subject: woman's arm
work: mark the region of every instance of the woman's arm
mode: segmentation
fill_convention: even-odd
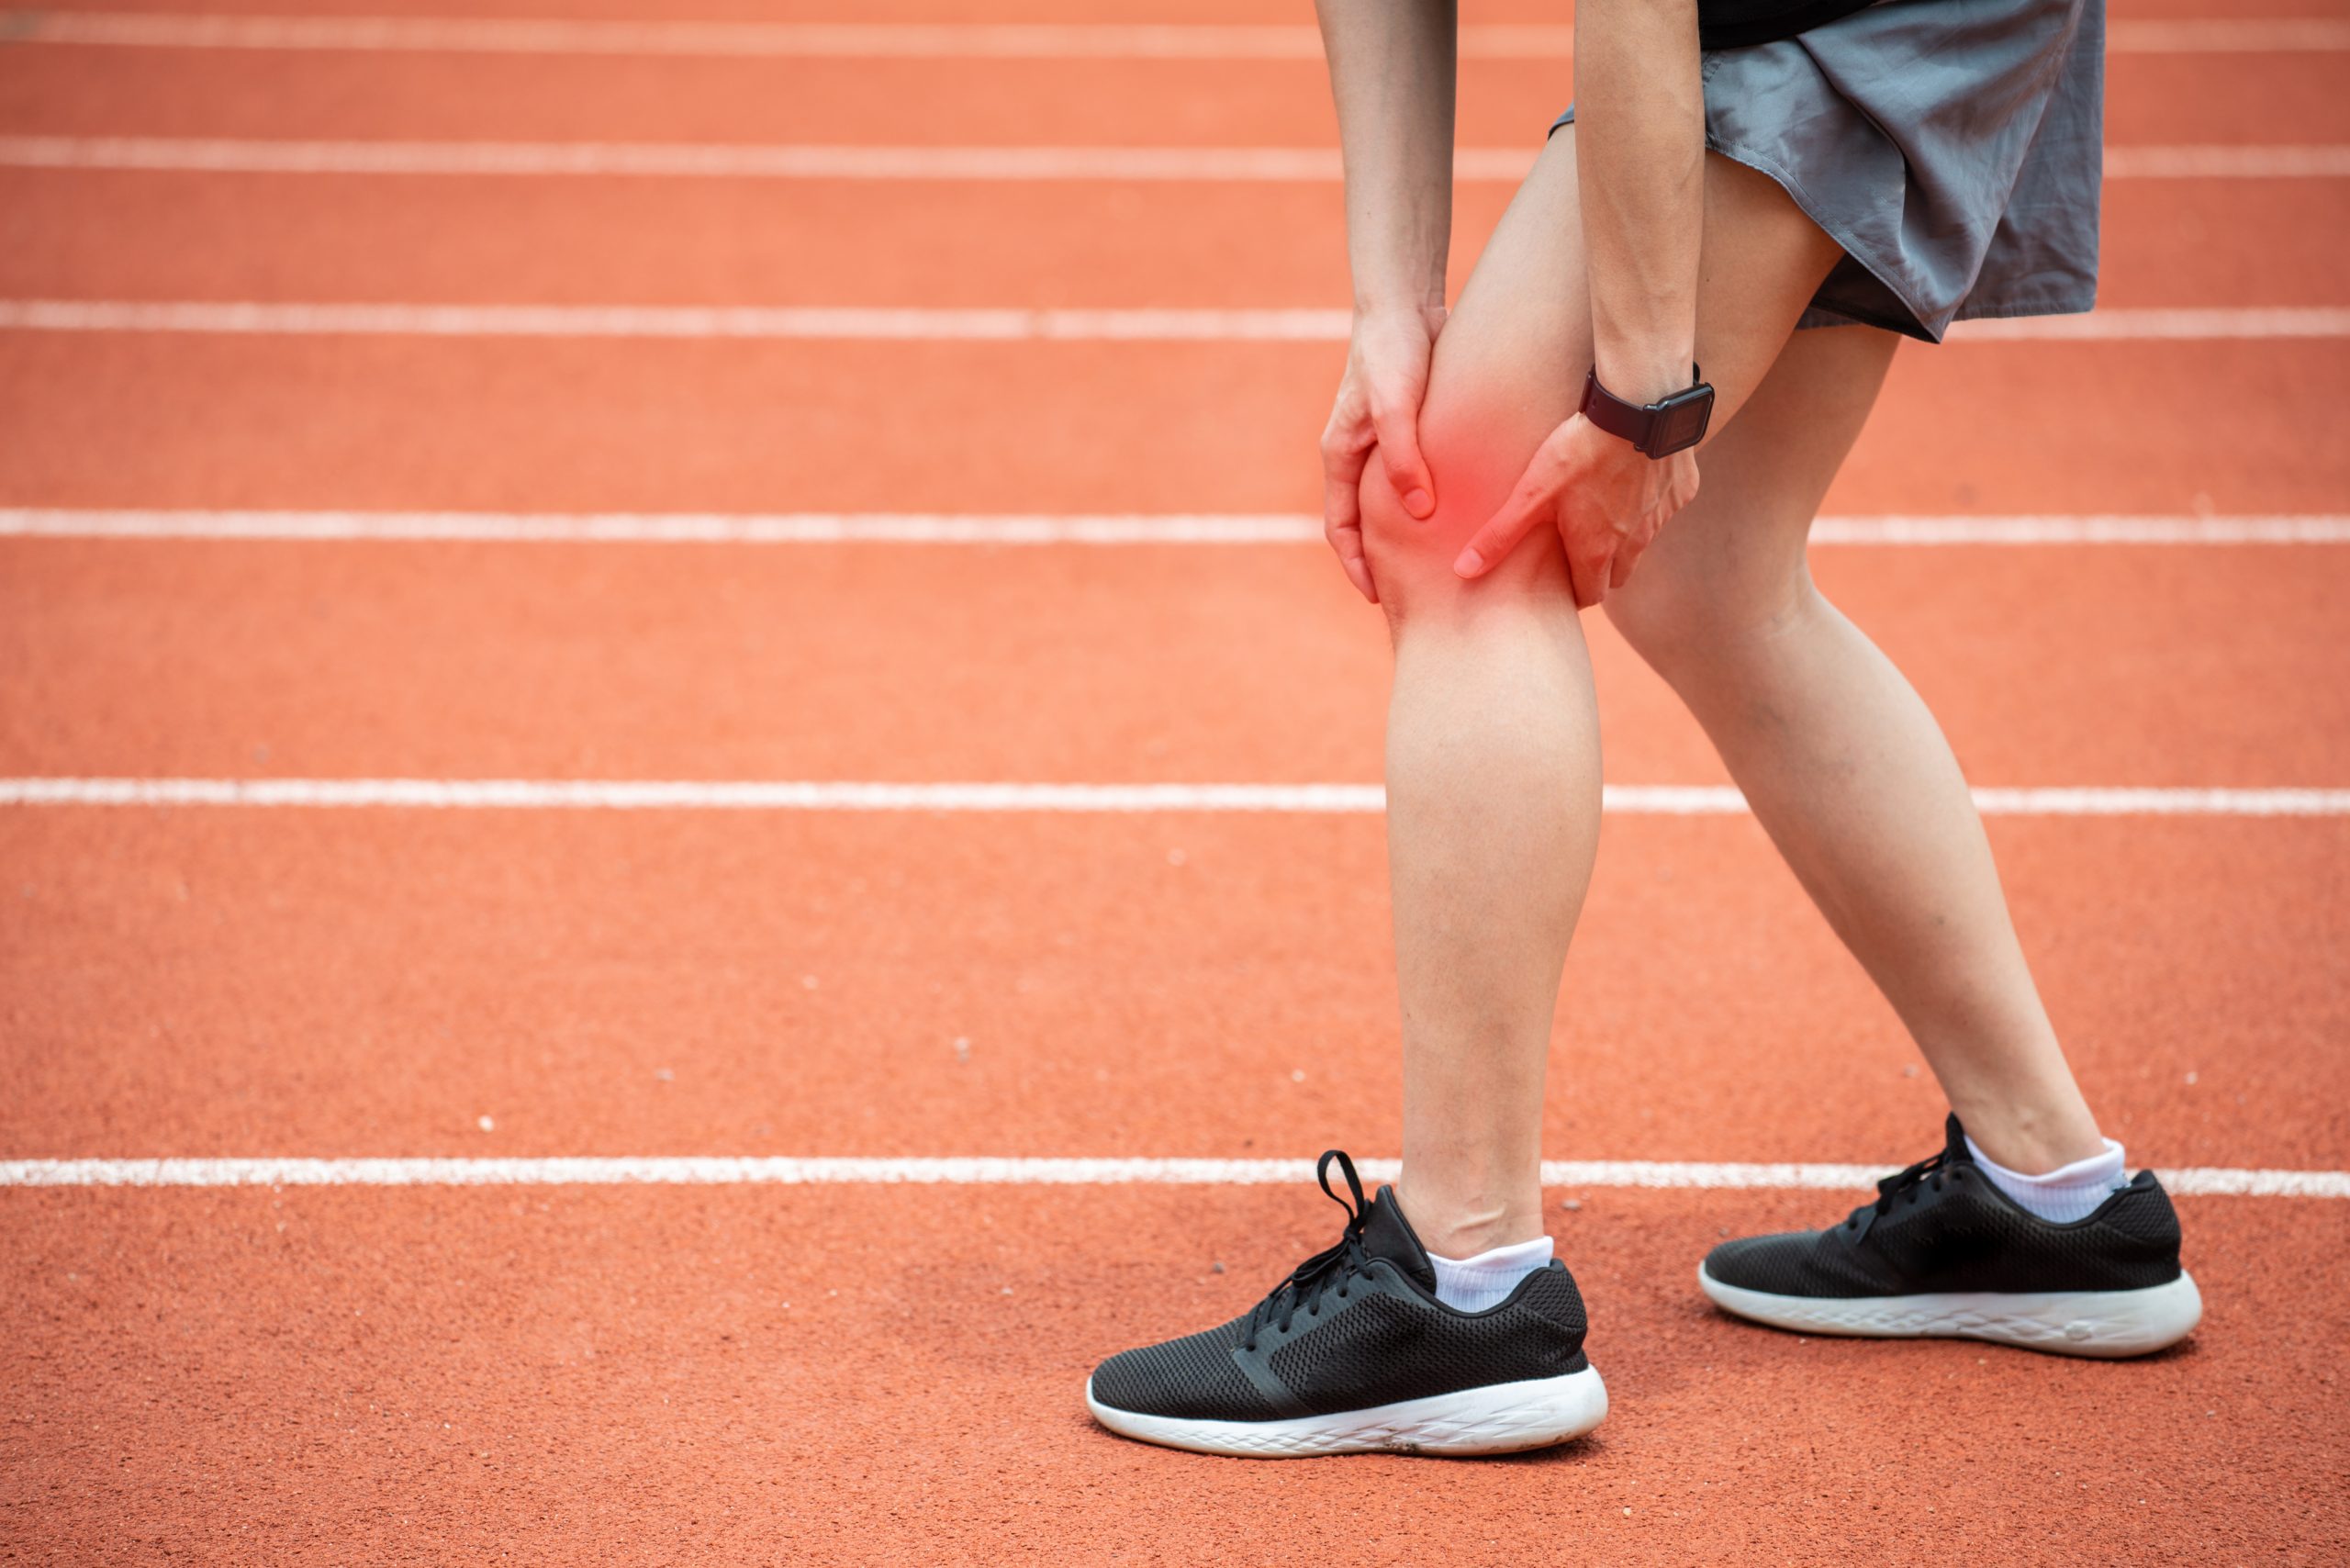
[[[1457,16],[1451,0],[1316,0],[1344,152],[1348,237],[1356,317],[1348,364],[1321,445],[1326,480],[1326,533],[1359,591],[1378,601],[1361,544],[1358,487],[1373,446],[1410,514],[1425,520],[1436,510],[1434,486],[1419,451],[1416,428],[1435,336],[1443,320],[1450,211]]]
[[[1704,127],[1696,0],[1580,0],[1575,23],[1578,188],[1584,236],[1597,376],[1608,392],[1633,403],[1649,404],[1690,386],[1703,209]]]
[[[1318,0],[1317,10],[1327,57],[1344,155],[1348,253],[1357,314],[1443,310],[1451,196],[1455,90],[1456,15],[1451,0]]]
[[[1695,0],[1580,0],[1576,24],[1577,108],[1573,130],[1579,212],[1592,317],[1594,364],[1599,383],[1617,398],[1648,405],[1691,386],[1705,185],[1704,111]],[[1576,602],[1588,609],[1625,582],[1656,532],[1697,493],[1695,454],[1687,448],[1655,460],[1577,413],[1547,438],[1504,506],[1472,537],[1454,565],[1462,578],[1482,577],[1537,527],[1550,522],[1561,535]]]

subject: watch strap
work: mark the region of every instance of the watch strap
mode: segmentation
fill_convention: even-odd
[[[1599,430],[1625,440],[1646,455],[1662,456],[1695,444],[1701,438],[1709,417],[1712,389],[1704,383],[1700,366],[1693,363],[1691,387],[1654,404],[1644,406],[1628,402],[1609,392],[1597,379],[1595,365],[1588,372],[1579,411]],[[1661,442],[1659,427],[1665,422],[1676,404],[1685,404],[1695,394],[1703,393],[1707,418],[1696,422],[1695,433],[1664,447]]]

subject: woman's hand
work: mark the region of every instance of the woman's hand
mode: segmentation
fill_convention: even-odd
[[[1362,545],[1359,487],[1374,445],[1408,514],[1425,521],[1436,510],[1433,486],[1418,447],[1416,424],[1427,391],[1434,338],[1445,317],[1441,306],[1356,316],[1347,366],[1320,445],[1326,478],[1325,534],[1354,587],[1373,605],[1379,601]]]
[[[1533,457],[1506,502],[1474,535],[1455,562],[1456,574],[1470,580],[1486,574],[1539,525],[1550,522],[1561,534],[1577,608],[1591,608],[1628,579],[1638,559],[1664,523],[1695,498],[1699,486],[1694,450],[1651,460],[1625,440],[1599,430],[1579,412],[1555,430]]]

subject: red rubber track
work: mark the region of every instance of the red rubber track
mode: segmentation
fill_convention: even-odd
[[[1294,1155],[1330,1128],[1371,1152],[1396,1147],[1396,1030],[1380,823],[1367,819],[53,810],[0,816],[14,888],[0,911],[19,1055],[2,1146],[26,1155],[443,1153]],[[2350,1058],[2328,1047],[2350,1028],[2339,969],[2306,958],[2350,945],[2344,822],[2076,819],[1993,823],[2020,927],[2075,1060],[2118,1136],[2166,1164],[2350,1167]],[[1910,1047],[1746,818],[1611,820],[1558,1025],[1546,1148],[1561,1157],[1889,1161],[1925,1153],[1941,1114]]]
[[[82,174],[0,170],[0,297],[603,304],[930,305],[934,307],[1226,308],[1238,298],[1260,306],[1345,307],[1342,209],[1336,185],[1006,184],[480,179]],[[2333,238],[2350,226],[2350,180],[2119,181],[2105,190],[2101,304],[2135,308],[2217,300],[2267,306],[2343,306],[2350,293]],[[1457,198],[1452,275],[1464,279],[1508,197],[1505,185],[1465,185]],[[1002,227],[1023,234],[1021,246],[939,246],[937,233],[985,233]],[[1266,231],[1285,235],[1281,246],[1253,242]]]
[[[26,505],[315,506],[572,510],[1304,510],[1319,509],[1319,468],[1306,435],[1319,431],[1343,355],[1337,344],[1263,344],[530,342],[25,333],[13,340],[0,381],[0,486]],[[2332,341],[1958,344],[1899,356],[1877,410],[1829,499],[1833,511],[2265,512],[2327,510],[2350,488],[2350,442],[2311,442],[2312,411],[2350,404],[2350,358]]]
[[[1320,1196],[1277,1190],[838,1191],[16,1193],[0,1255],[17,1286],[0,1308],[0,1374],[20,1400],[0,1436],[0,1493],[13,1519],[86,1521],[69,1549],[82,1562],[517,1561],[946,1563],[1404,1562],[1514,1567],[1541,1562],[2334,1562],[2349,1549],[2340,1352],[2350,1327],[2337,1277],[2302,1262],[2350,1246],[2350,1208],[2210,1198],[2185,1204],[2210,1316],[2190,1344],[2148,1363],[2076,1363],[1955,1342],[1889,1344],[1789,1337],[1715,1316],[1690,1283],[1695,1259],[1722,1234],[1819,1221],[1821,1194],[1588,1193],[1553,1223],[1597,1307],[1591,1350],[1614,1399],[1612,1417],[1586,1442],[1515,1460],[1450,1463],[1382,1457],[1278,1464],[1223,1461],[1136,1446],[1091,1428],[1074,1392],[1099,1356],[1234,1315],[1332,1229]]]
[[[1384,630],[1315,545],[1071,548],[193,543],[10,541],[0,553],[0,773],[80,775],[935,779],[1104,781],[1344,781],[1379,777],[1388,657]],[[1825,590],[1911,673],[1982,784],[2324,788],[2350,775],[2350,711],[2334,631],[2350,581],[2350,550],[2082,548],[1823,548],[1814,568]],[[1695,722],[1601,617],[1591,617],[1610,778],[1627,783],[1713,783],[1726,777]]]
[[[1336,125],[1319,60],[967,60],[702,59],[225,50],[192,56],[187,50],[47,45],[0,54],[0,113],[16,134],[563,140],[688,140],[910,144],[1336,145]],[[2340,92],[2341,55],[2115,55],[2108,73],[2109,143],[2274,143],[2288,124],[2297,142],[2350,141],[2350,97]],[[1570,61],[1471,59],[1463,64],[1457,132],[1461,146],[1533,146],[1572,95]]]
[[[0,1556],[58,1562],[2333,1562],[2350,1553],[2341,1271],[2350,1205],[2326,1200],[2183,1200],[2207,1323],[2179,1351],[2120,1367],[1964,1345],[1810,1341],[1730,1324],[1694,1291],[1695,1260],[1723,1235],[1827,1221],[1851,1200],[1826,1193],[1583,1191],[1550,1218],[1589,1296],[1616,1412],[1592,1441],[1518,1462],[1238,1465],[1126,1445],[1088,1424],[1077,1391],[1100,1355],[1236,1313],[1330,1232],[1319,1197],[1281,1188],[0,1190]],[[0,811],[0,1157],[688,1154],[1285,1157],[1396,1148],[1396,1029],[1380,823],[1356,818],[9,808]],[[1360,781],[1377,777],[1382,636],[1317,549],[305,544],[0,541],[0,775]],[[1336,345],[420,341],[0,333],[0,507],[1309,512]],[[0,170],[0,298],[1259,308],[1346,302],[1337,187],[170,175]],[[0,135],[1326,146],[1331,115],[1314,63],[658,60],[87,49],[0,46]],[[2350,774],[2338,623],[2350,549],[1822,549],[1819,580],[1916,678],[1981,784],[2343,788]],[[2211,817],[1994,819],[1989,830],[2053,1015],[2109,1130],[2156,1164],[2350,1170],[2350,822]],[[1556,1037],[1544,1146],[1555,1158],[1897,1162],[1931,1147],[1941,1105],[1911,1047],[1747,818],[1611,818]],[[2350,367],[2337,341],[2003,343],[1905,351],[1830,512],[2343,512]],[[2116,180],[2106,191],[2109,307],[2345,306],[2350,180]],[[2338,53],[2115,56],[2113,144],[2350,142]],[[1595,616],[1612,780],[1718,782],[1703,737]],[[1463,142],[1529,146],[1564,95],[1565,61],[1470,65]],[[1096,0],[880,0],[856,19],[1101,21]],[[1158,0],[1115,20],[1304,23],[1306,6]],[[668,16],[639,0],[505,0],[501,16]],[[1456,282],[1506,195],[1462,191]],[[697,0],[696,17],[841,19],[843,9]],[[326,0],[313,14],[452,15],[444,0]],[[2213,17],[2209,0],[2126,0],[2116,18]],[[1508,0],[1465,19],[1563,21],[1567,6]],[[2342,18],[2340,0],[2263,0],[2259,16]]]
[[[854,22],[1233,24],[1311,26],[1314,15],[1301,0],[1269,7],[1259,0],[1150,0],[1105,9],[1100,0],[864,0],[852,10],[827,0],[699,0],[688,16],[694,20]],[[309,0],[297,14],[313,16],[552,17],[561,19],[671,20],[681,14],[643,0],[505,0],[453,13],[442,0]],[[1470,0],[1459,8],[1463,26],[1506,23],[1570,24],[1574,15],[1573,0]],[[2209,0],[2112,0],[2108,8],[2111,20],[2214,19]],[[173,15],[285,16],[291,8],[281,0],[174,0]],[[2258,17],[2339,18],[2341,0],[2264,0]],[[78,0],[73,11],[151,13],[162,9],[156,0]]]

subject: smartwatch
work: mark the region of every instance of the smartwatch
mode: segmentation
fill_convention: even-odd
[[[1693,386],[1644,407],[1622,400],[1607,391],[1597,380],[1595,366],[1588,373],[1579,411],[1597,428],[1625,440],[1653,460],[1695,446],[1707,431],[1715,390],[1702,380],[1702,372],[1693,364]]]

